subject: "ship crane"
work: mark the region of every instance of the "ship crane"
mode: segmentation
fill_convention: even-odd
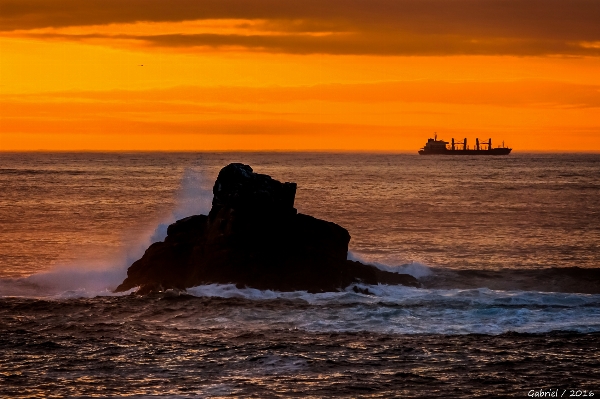
[[[491,150],[492,148],[492,139],[490,138],[489,137],[488,142],[483,142],[480,144],[484,145],[488,145],[488,150]]]
[[[467,150],[467,138],[464,138],[463,142],[455,142],[455,140],[456,139],[452,138],[451,146],[451,150],[455,150],[457,148],[454,146],[458,145],[462,145],[464,147],[461,149],[466,150]]]

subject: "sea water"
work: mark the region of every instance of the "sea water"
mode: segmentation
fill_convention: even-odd
[[[600,154],[514,154],[498,157],[451,157],[402,154],[287,153],[6,153],[0,157],[0,395],[15,397],[161,396],[166,397],[287,397],[291,396],[454,397],[501,395],[527,396],[528,392],[561,388],[561,393],[600,389],[600,213]],[[298,211],[340,224],[351,233],[349,258],[417,277],[424,287],[368,286],[370,296],[347,289],[336,293],[277,292],[210,284],[189,289],[187,293],[169,292],[143,297],[111,293],[126,275],[126,269],[150,243],[164,239],[167,225],[180,218],[210,211],[213,184],[220,168],[234,161],[250,164],[256,172],[299,184],[295,204]]]

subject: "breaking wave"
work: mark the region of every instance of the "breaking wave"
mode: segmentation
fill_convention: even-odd
[[[23,301],[31,306],[42,306],[59,318],[74,306],[86,309],[93,304],[97,317],[112,320],[116,306],[129,314],[129,322],[154,320],[170,328],[186,329],[237,329],[241,326],[249,331],[294,330],[316,333],[349,333],[366,332],[388,334],[443,334],[448,335],[481,334],[497,335],[510,332],[527,333],[569,332],[586,333],[600,333],[600,295],[553,293],[526,291],[498,291],[485,288],[471,289],[423,289],[399,286],[373,285],[358,285],[363,290],[368,290],[370,294],[355,293],[352,286],[343,291],[313,294],[302,291],[287,292],[265,291],[249,288],[237,288],[231,284],[222,285],[212,284],[190,288],[185,292],[172,290],[143,297],[134,297],[124,294],[116,298],[109,291],[95,293],[93,299],[90,291],[65,291],[48,299],[0,298],[0,302]]]
[[[413,262],[406,264],[390,265],[379,262],[372,261],[364,256],[349,250],[347,259],[367,264],[372,265],[382,270],[402,274],[408,274],[418,279],[432,275],[432,268],[424,264],[417,262]]]
[[[292,292],[262,291],[250,288],[238,289],[232,285],[212,285],[195,287],[188,290],[187,296],[240,300],[244,307],[250,302],[278,304],[285,308],[280,312],[259,306],[250,311],[244,310],[243,322],[253,324],[252,328],[273,327],[272,323],[314,332],[348,332],[369,331],[383,333],[414,334],[432,333],[437,334],[499,334],[511,331],[526,333],[541,333],[555,331],[600,332],[600,295],[551,293],[524,291],[496,291],[485,288],[463,290],[459,289],[421,289],[401,286],[371,285],[358,285],[363,289],[367,289],[373,294],[369,295],[354,292],[350,286],[344,292],[312,294],[300,291]],[[221,322],[234,324],[240,321],[237,313],[233,319],[221,318]]]

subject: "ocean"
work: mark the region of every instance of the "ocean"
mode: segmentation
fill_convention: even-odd
[[[586,397],[600,393],[600,154],[517,153],[496,157],[452,157],[406,154],[294,153],[0,153],[0,397],[169,397],[375,397]],[[169,292],[144,296],[111,293],[149,244],[165,238],[167,225],[188,215],[208,213],[211,205],[212,186],[220,169],[231,162],[241,162],[274,179],[298,183],[295,205],[299,212],[337,223],[352,234],[348,257],[418,278],[424,287],[367,286],[371,296],[348,290],[333,293],[277,292],[214,284],[190,288],[187,293]]]

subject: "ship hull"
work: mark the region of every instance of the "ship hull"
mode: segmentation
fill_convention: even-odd
[[[418,151],[420,155],[508,155],[513,150],[510,148],[494,148],[490,150],[450,150],[446,149],[440,150],[422,150]]]

